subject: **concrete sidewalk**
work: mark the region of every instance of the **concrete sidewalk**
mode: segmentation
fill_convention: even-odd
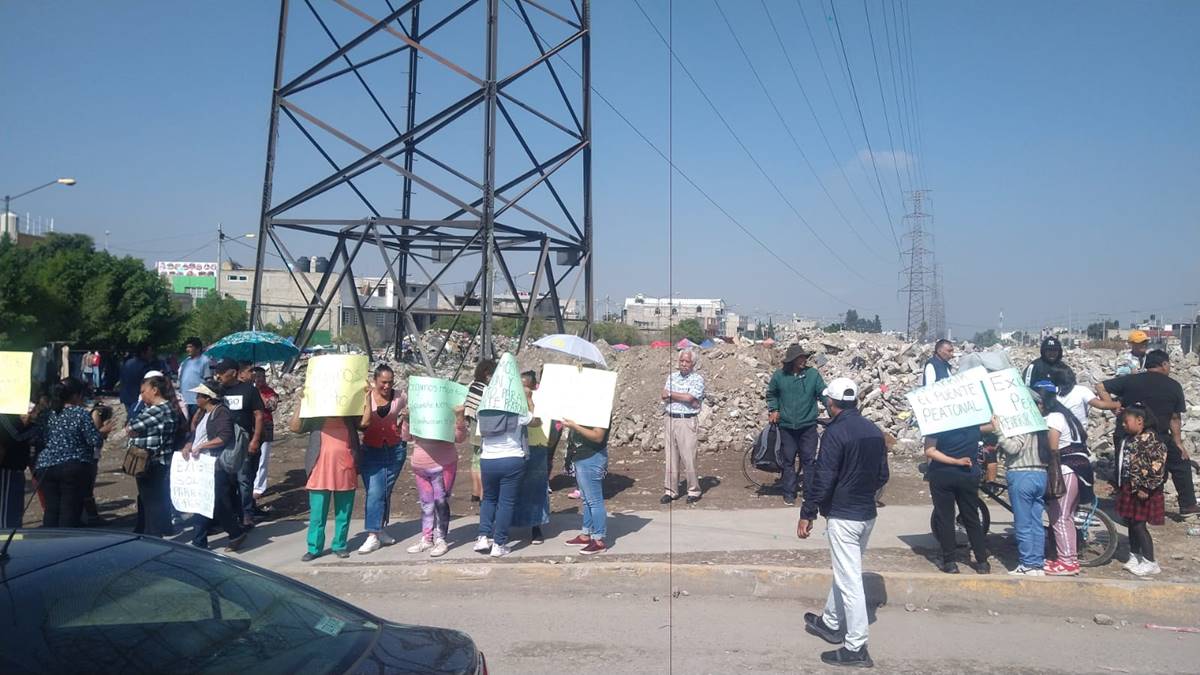
[[[609,513],[607,540],[613,554],[637,554],[696,553],[742,551],[826,550],[823,518],[817,522],[815,535],[804,541],[794,536],[799,508],[721,510],[679,508],[666,510]],[[276,570],[303,564],[299,560],[306,550],[306,520],[286,520],[262,523],[251,532],[238,557],[251,563]],[[930,506],[889,506],[881,510],[870,541],[870,549],[934,548],[937,544],[929,531]],[[386,529],[398,542],[368,555],[358,555],[356,551],[364,540],[363,520],[352,521],[350,547],[353,562],[377,564],[412,563],[430,559],[428,554],[408,554],[405,549],[420,539],[420,521],[408,519],[392,524]],[[542,527],[547,541],[541,545],[529,544],[529,528],[514,528],[510,534],[514,548],[511,557],[535,559],[574,553],[577,549],[562,546],[562,542],[578,533],[581,522],[579,514],[566,513],[553,515],[549,525]],[[449,534],[450,551],[439,560],[483,562],[491,559],[471,550],[477,533],[477,516],[454,518]],[[210,544],[218,550],[225,540],[215,537]],[[321,562],[327,564],[337,559],[327,555]]]

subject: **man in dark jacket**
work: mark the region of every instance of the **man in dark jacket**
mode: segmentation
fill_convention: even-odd
[[[826,384],[817,370],[808,366],[807,359],[813,354],[797,343],[789,347],[783,359],[783,367],[774,372],[768,384],[766,398],[770,423],[778,425],[781,433],[781,454],[783,463],[781,481],[785,504],[794,505],[799,486],[796,465],[797,458],[806,481],[809,468],[815,458],[818,438],[816,424],[819,400]]]
[[[862,417],[857,408],[857,385],[847,378],[836,378],[822,392],[827,410],[832,418],[821,441],[819,454],[811,469],[796,533],[802,539],[810,537],[813,522],[818,514],[826,516],[833,571],[833,584],[822,615],[807,612],[804,616],[806,631],[833,644],[842,644],[841,648],[822,653],[821,661],[833,665],[868,667],[873,665],[867,649],[868,619],[865,595],[862,582],[862,559],[877,515],[875,495],[888,481],[887,449],[882,431],[873,423]]]
[[[1045,380],[1049,380],[1052,369],[1063,360],[1063,350],[1061,342],[1054,336],[1048,336],[1042,340],[1040,348],[1040,357],[1029,364],[1023,374],[1026,385],[1032,387],[1034,383]]]

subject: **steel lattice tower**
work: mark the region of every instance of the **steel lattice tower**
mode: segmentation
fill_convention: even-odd
[[[519,320],[523,338],[536,314],[548,316],[559,332],[566,332],[561,301],[572,298],[581,280],[584,294],[583,334],[589,338],[593,319],[590,62],[590,0],[353,0],[318,3],[281,0],[251,314],[251,327],[261,326],[265,309],[288,308],[304,315],[295,343],[306,346],[338,293],[357,316],[365,348],[371,349],[363,308],[387,280],[395,284],[395,348],[417,333],[412,314],[453,316],[455,327],[465,314],[478,314],[483,354],[492,355],[494,318],[504,316]],[[270,304],[263,301],[263,271],[267,254],[283,260],[305,304]],[[328,253],[329,264],[317,283],[300,273],[294,251]],[[420,359],[430,368],[445,351],[449,335],[432,354],[412,339]],[[516,309],[495,310],[497,280],[510,292]],[[361,295],[355,282],[366,276],[376,287]],[[448,283],[463,283],[461,294],[446,293]],[[517,282],[530,279],[530,292],[518,291]],[[448,282],[455,272],[469,280]]]
[[[909,224],[904,238],[908,245],[904,253],[907,265],[901,270],[902,278],[900,292],[907,295],[907,310],[906,335],[909,340],[924,340],[928,338],[931,326],[932,313],[928,311],[927,295],[930,291],[933,274],[930,268],[932,261],[932,253],[926,243],[927,233],[925,229],[925,221],[929,216],[923,211],[924,189],[911,192],[912,211],[903,218]]]
[[[943,283],[941,269],[935,258],[932,268],[932,282],[930,294],[930,324],[932,331],[932,337],[939,339],[947,337],[947,331],[943,291]]]

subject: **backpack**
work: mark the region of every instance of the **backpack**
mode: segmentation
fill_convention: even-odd
[[[781,455],[782,437],[778,425],[770,424],[761,431],[752,448],[752,462],[756,469],[768,472],[781,473],[783,464]]]

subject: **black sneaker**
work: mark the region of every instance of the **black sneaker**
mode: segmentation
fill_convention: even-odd
[[[693,504],[700,501],[701,497],[698,495],[688,495],[686,498],[686,504]]]
[[[984,575],[990,574],[991,570],[990,564],[986,560],[981,562],[977,562],[973,567],[973,568],[977,574]]]
[[[310,552],[306,552],[301,559],[302,562],[310,562],[321,556],[321,554],[315,554]]]
[[[796,496],[784,496],[784,504],[787,506],[795,506],[796,502]]]
[[[844,631],[830,629],[821,616],[814,613],[809,612],[804,614],[805,631],[822,639],[831,644],[841,644],[844,639]]]
[[[673,496],[664,494],[660,499],[660,504],[666,505],[671,503],[674,498]]]
[[[344,550],[339,550],[333,552],[338,558],[343,559],[349,558],[350,554],[348,550],[342,549]]]
[[[824,663],[832,665],[867,668],[871,668],[874,664],[869,655],[865,644],[859,651],[851,651],[843,647],[836,650],[829,651],[821,653],[821,659]]]
[[[951,574],[959,574],[960,572],[956,562],[950,561],[946,561],[940,566],[940,570],[944,573]]]

